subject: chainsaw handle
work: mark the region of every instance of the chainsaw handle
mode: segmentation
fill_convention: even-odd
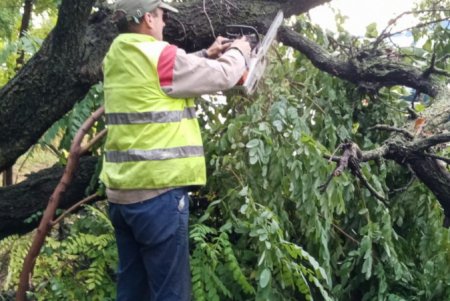
[[[244,36],[249,43],[250,43],[252,50],[260,44],[260,36],[258,32],[255,27],[244,25],[227,25],[226,28],[226,36],[228,39],[228,41],[233,41],[238,38],[240,38]]]

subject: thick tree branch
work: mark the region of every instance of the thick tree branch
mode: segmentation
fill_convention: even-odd
[[[338,58],[334,57],[327,51],[312,41],[306,38],[287,27],[281,27],[279,34],[279,40],[286,45],[294,48],[304,54],[315,66],[321,70],[365,88],[374,89],[376,90],[382,87],[387,87],[397,85],[401,85],[413,88],[431,96],[436,96],[438,92],[438,88],[432,78],[424,78],[422,71],[414,67],[397,62],[361,51],[354,56],[346,59]]]
[[[47,204],[49,197],[59,181],[63,173],[64,167],[59,165],[31,174],[24,182],[0,189],[0,239],[12,234],[20,234],[29,232],[37,226],[40,216],[32,217],[36,213],[44,210]],[[60,208],[68,208],[80,200],[84,198],[86,190],[94,173],[98,158],[86,157],[81,159],[78,170],[75,174],[74,180],[62,198]]]

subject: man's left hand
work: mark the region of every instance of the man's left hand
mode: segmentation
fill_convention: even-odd
[[[208,58],[215,59],[221,56],[223,52],[225,52],[230,46],[232,42],[232,41],[225,38],[221,36],[218,36],[215,41],[206,51]]]

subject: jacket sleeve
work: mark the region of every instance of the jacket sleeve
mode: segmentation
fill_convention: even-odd
[[[197,96],[204,94],[208,94],[226,90],[232,88],[239,80],[244,73],[246,68],[246,60],[239,49],[232,49],[229,50],[216,60],[209,59],[202,57],[197,54],[189,54],[173,45],[168,45],[163,51],[158,62],[158,74],[162,90],[168,95],[172,97],[181,98]]]

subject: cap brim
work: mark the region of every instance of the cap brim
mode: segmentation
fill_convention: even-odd
[[[179,11],[175,8],[165,3],[162,3],[158,6],[162,9],[164,9],[175,13],[179,13]]]

